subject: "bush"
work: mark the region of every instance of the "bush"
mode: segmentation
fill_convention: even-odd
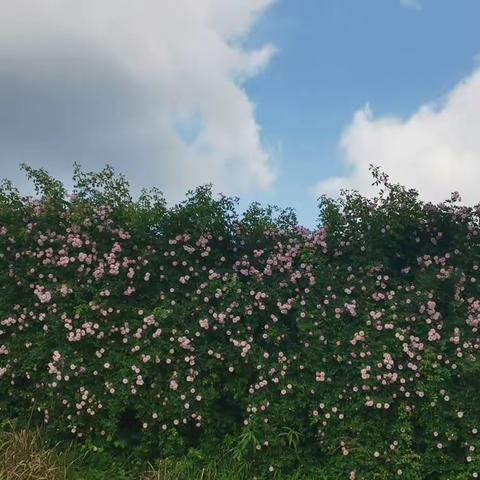
[[[226,455],[238,465],[248,466],[250,478],[274,478],[283,473],[296,472],[306,478],[391,479],[466,479],[478,476],[479,382],[477,355],[479,347],[480,295],[477,283],[480,254],[478,209],[457,205],[457,195],[438,205],[420,201],[417,192],[392,183],[377,169],[372,169],[374,181],[382,188],[379,196],[371,200],[353,192],[344,192],[338,200],[321,197],[318,230],[300,228],[292,211],[253,205],[242,215],[236,213],[236,198],[215,197],[208,186],[189,192],[185,201],[171,208],[157,191],[144,191],[137,200],[130,196],[127,181],[108,168],[98,173],[83,172],[76,166],[72,194],[43,170],[24,167],[37,189],[37,198],[23,198],[9,182],[4,182],[0,192],[0,414],[3,419],[27,419],[46,428],[54,439],[79,439],[87,449],[128,457],[134,462],[186,456],[198,451],[198,468],[206,468],[211,458]]]

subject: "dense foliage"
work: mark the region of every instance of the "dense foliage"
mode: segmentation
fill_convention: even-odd
[[[201,463],[206,457],[224,453],[252,478],[275,478],[282,473],[302,472],[303,478],[330,479],[466,479],[480,476],[480,406],[479,348],[480,298],[479,286],[480,240],[479,209],[458,205],[458,194],[438,205],[421,202],[416,192],[390,183],[387,176],[371,169],[382,194],[372,200],[353,192],[344,192],[338,200],[320,198],[319,229],[312,231],[299,227],[292,212],[254,204],[242,215],[236,214],[236,199],[214,196],[208,186],[189,193],[185,202],[170,208],[157,191],[142,192],[138,199],[131,198],[126,181],[108,168],[96,174],[75,169],[72,193],[42,170],[23,167],[38,189],[36,198],[22,197],[8,181],[0,189],[0,418],[42,425],[57,439],[72,437],[99,451],[132,453],[139,459],[187,456]]]

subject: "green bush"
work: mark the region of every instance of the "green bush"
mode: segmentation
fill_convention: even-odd
[[[23,198],[9,182],[3,182],[0,196],[0,418],[41,425],[57,440],[77,438],[87,449],[127,457],[134,462],[188,456],[198,451],[198,469],[222,455],[247,468],[251,479],[298,473],[298,478],[403,479],[477,479],[480,385],[478,364],[480,309],[479,276],[479,209],[459,205],[457,195],[438,205],[420,201],[417,192],[392,183],[377,169],[372,169],[374,181],[382,188],[379,196],[371,200],[353,192],[343,192],[339,199],[320,198],[319,228],[313,231],[299,227],[292,211],[253,205],[241,216],[236,211],[236,199],[213,195],[209,186],[189,192],[185,201],[171,208],[157,191],[144,191],[137,200],[130,196],[127,182],[109,168],[94,174],[75,169],[71,194],[45,171],[23,167],[37,189],[37,198]]]

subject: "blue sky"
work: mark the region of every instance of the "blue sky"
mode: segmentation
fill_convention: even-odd
[[[441,98],[475,68],[475,56],[480,53],[480,34],[478,23],[480,16],[480,1],[423,0],[420,9],[406,8],[394,0],[302,0],[298,1],[277,1],[257,24],[249,40],[253,44],[271,41],[279,50],[264,72],[247,83],[246,88],[256,107],[256,114],[263,131],[263,142],[274,151],[279,170],[278,181],[270,191],[251,197],[262,201],[294,206],[304,224],[315,222],[316,212],[309,197],[312,180],[344,173],[345,169],[339,158],[337,147],[342,131],[350,122],[354,112],[368,102],[376,115],[410,116],[421,104]]]
[[[97,169],[108,163],[127,175],[135,192],[144,186],[159,186],[171,203],[183,199],[186,190],[211,181],[216,191],[240,196],[242,209],[252,201],[295,207],[301,223],[312,228],[317,218],[316,197],[323,193],[335,197],[341,188],[354,188],[367,195],[374,194],[368,169],[369,162],[380,166],[393,180],[418,189],[425,200],[441,201],[457,189],[466,203],[476,203],[480,170],[480,35],[478,25],[480,2],[471,0],[139,0],[135,2],[112,0],[78,2],[74,0],[0,0],[0,175],[13,179],[22,189],[28,189],[18,169],[20,161],[45,168],[68,183],[74,161],[89,169]]]

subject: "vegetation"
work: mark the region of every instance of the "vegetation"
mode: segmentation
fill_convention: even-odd
[[[319,198],[319,227],[312,231],[299,226],[293,212],[254,204],[241,216],[236,210],[236,198],[213,195],[209,186],[189,192],[185,201],[169,208],[158,191],[145,191],[134,200],[124,178],[109,168],[95,174],[75,167],[72,193],[43,170],[23,167],[36,188],[37,196],[24,198],[8,180],[0,189],[0,421],[16,427],[6,431],[0,462],[0,478],[77,478],[90,480],[112,478],[232,480],[251,479],[435,479],[466,480],[480,475],[479,438],[479,322],[480,207],[460,206],[458,193],[439,205],[421,202],[416,191],[391,183],[387,176],[372,167],[373,180],[380,188],[380,196],[370,199],[346,190],[339,199]],[[35,473],[16,473],[27,464]],[[18,456],[35,460],[21,463]]]
[[[50,447],[40,433],[39,429],[31,430],[12,430],[5,424],[0,440],[0,478],[3,480],[64,480],[74,462],[70,457],[69,450],[59,451]]]

